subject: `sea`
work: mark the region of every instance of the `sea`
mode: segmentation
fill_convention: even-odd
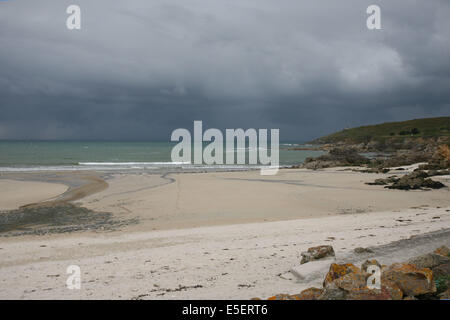
[[[0,172],[64,171],[88,170],[101,171],[153,171],[157,172],[178,171],[194,172],[201,171],[221,171],[259,169],[261,165],[242,164],[230,165],[216,164],[212,165],[204,164],[195,164],[188,162],[171,162],[171,155],[172,149],[177,142],[137,142],[71,141],[0,141]],[[280,167],[287,167],[300,164],[308,157],[313,157],[321,155],[323,151],[311,150],[291,150],[295,148],[311,148],[315,146],[299,143],[290,143],[280,143],[279,157],[280,161]],[[245,148],[247,163],[249,149]]]

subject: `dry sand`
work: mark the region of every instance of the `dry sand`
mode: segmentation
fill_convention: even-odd
[[[450,242],[450,205],[449,188],[430,191],[408,191],[388,190],[378,186],[369,186],[364,183],[386,175],[359,173],[336,168],[317,172],[305,170],[281,170],[277,176],[263,177],[257,172],[242,172],[158,175],[140,174],[116,174],[108,177],[108,188],[79,200],[80,204],[94,210],[112,212],[115,216],[126,218],[137,217],[141,223],[112,232],[87,232],[40,236],[7,237],[0,240],[0,298],[39,299],[101,299],[248,299],[255,296],[267,297],[277,293],[297,293],[311,284],[319,284],[325,270],[315,270],[316,276],[306,280],[297,279],[289,270],[299,265],[299,253],[314,245],[329,244],[334,246],[338,259],[350,258],[355,247],[379,246],[430,232],[437,232],[420,245],[414,245],[417,237],[402,244],[395,244],[389,255],[377,250],[374,255],[382,263],[399,261]],[[66,289],[66,268],[73,264],[80,265],[82,274],[82,290]],[[436,178],[449,185],[449,176]],[[2,196],[0,206],[5,202]]]

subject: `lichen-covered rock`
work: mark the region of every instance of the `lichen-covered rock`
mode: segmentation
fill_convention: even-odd
[[[402,291],[397,284],[391,281],[385,279],[381,279],[381,286],[382,290],[385,290],[390,296],[392,300],[402,300],[403,296],[403,292]]]
[[[386,289],[387,288],[375,289],[369,289],[366,287],[362,287],[364,288],[355,288],[349,291],[345,298],[348,300],[392,300],[392,298],[390,294]]]
[[[439,277],[449,277],[450,279],[450,263],[446,263],[433,268],[432,271],[433,271],[433,275],[435,279]]]
[[[318,300],[318,299],[323,292],[323,289],[315,288],[316,287],[312,287],[302,291],[300,294],[294,295],[297,299],[298,300]]]
[[[382,266],[376,259],[370,259],[372,260],[367,260],[361,265],[361,269],[364,273],[365,272],[367,271],[367,267],[371,265],[377,265],[381,270]]]
[[[350,291],[354,289],[359,289],[366,288],[367,286],[367,280],[368,274],[360,272],[351,272],[335,280],[334,279],[334,283],[337,287],[347,291]]]
[[[427,268],[419,268],[415,265],[406,263],[396,263],[383,270],[382,275],[382,281],[392,281],[401,289],[404,295],[409,296],[414,296],[436,292],[436,287],[433,278],[433,274],[431,270]]]
[[[376,260],[367,260],[362,266],[362,270],[351,264],[332,264],[329,271],[324,280],[324,291],[320,298],[330,300],[336,299],[357,300],[401,300],[403,296],[403,292],[396,283],[386,279],[381,279],[381,289],[371,289],[367,287],[367,281],[370,274],[366,272],[368,265],[376,265],[382,268],[381,264]]]
[[[436,254],[438,254],[442,256],[449,257],[450,257],[450,250],[449,248],[445,246],[442,246],[438,248],[433,252]]]
[[[324,289],[322,293],[318,298],[318,300],[345,300],[348,292],[342,289],[337,287],[334,283],[331,283],[328,287]]]
[[[329,245],[320,245],[322,246],[313,247],[309,248],[306,252],[302,252],[301,254],[302,258],[300,263],[302,264],[306,263],[310,261],[322,259],[328,257],[334,257],[335,253],[333,247]]]
[[[309,288],[297,294],[292,295],[286,294],[279,294],[269,298],[269,300],[390,300],[445,299],[450,299],[450,274],[449,249],[444,246],[437,249],[432,253],[416,257],[405,263],[395,263],[389,266],[382,265],[375,259],[367,260],[362,264],[361,269],[350,263],[340,264],[332,262],[323,282],[323,288]],[[368,287],[368,280],[374,280],[369,271],[374,271],[367,268],[371,265],[377,265],[381,270],[380,289],[372,289],[372,285]],[[324,248],[329,246],[312,247],[308,252],[311,256],[322,256]],[[326,261],[322,259],[321,263]]]
[[[408,262],[415,265],[419,268],[427,268],[431,269],[438,266],[446,263],[450,263],[450,258],[439,254],[433,253],[429,253],[414,258],[409,260]]]
[[[340,264],[332,263],[328,272],[326,276],[325,277],[323,284],[324,288],[325,288],[329,285],[335,280],[344,276],[350,273],[361,273],[361,270],[357,267],[350,263],[344,264]]]

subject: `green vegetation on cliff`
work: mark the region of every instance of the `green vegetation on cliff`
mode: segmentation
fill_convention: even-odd
[[[407,121],[386,123],[375,125],[365,126],[343,130],[336,133],[319,138],[314,141],[314,143],[327,144],[343,143],[350,144],[354,144],[374,142],[383,142],[387,140],[392,141],[400,141],[406,138],[423,138],[423,139],[444,137],[442,136],[450,137],[450,117],[440,117],[436,118],[415,119]]]

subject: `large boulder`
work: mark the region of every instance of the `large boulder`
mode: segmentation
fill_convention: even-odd
[[[323,288],[309,288],[297,294],[292,295],[286,294],[279,294],[269,298],[271,300],[385,300],[444,299],[450,299],[450,251],[448,247],[442,246],[431,253],[422,255],[412,259],[405,263],[395,263],[389,266],[382,265],[375,259],[365,261],[360,268],[350,263],[341,264],[333,263],[329,266],[328,271],[323,282]],[[319,259],[327,257],[327,253],[334,257],[334,251],[330,245],[310,248],[305,256]],[[324,271],[329,261],[325,259],[298,266],[300,268],[307,268],[299,273],[304,274],[307,270]],[[372,280],[377,280],[372,275],[373,269],[368,268],[376,264],[381,270],[381,276],[379,289],[374,289],[367,284]]]
[[[446,263],[435,267],[432,269],[434,278],[443,277],[448,277],[450,280],[450,263]]]
[[[321,294],[318,298],[318,300],[346,300],[346,299],[348,292],[340,288],[339,288],[333,284],[332,284],[325,288]]]
[[[322,246],[313,247],[309,248],[306,252],[302,252],[301,254],[302,258],[300,264],[302,264],[306,263],[310,261],[318,260],[329,257],[335,257],[335,253],[333,247],[329,245],[320,245]]]
[[[431,269],[443,264],[450,263],[450,258],[445,256],[434,253],[429,253],[414,258],[409,260],[408,263],[416,265],[419,268],[427,268]]]
[[[361,272],[351,272],[333,281],[333,282],[337,287],[346,291],[350,291],[356,289],[362,289],[367,287],[367,280],[368,274]]]
[[[387,281],[395,283],[401,290],[405,296],[415,296],[437,292],[433,277],[433,274],[431,270],[427,268],[420,268],[413,264],[403,263],[394,263],[394,264],[384,269],[381,276],[382,278],[382,282]]]
[[[446,257],[450,257],[450,250],[449,248],[445,246],[442,246],[438,248],[433,252],[435,253]]]
[[[381,281],[381,290],[383,290],[383,293],[387,292],[392,300],[402,300],[403,296],[404,296],[402,291],[396,283],[382,278]]]
[[[373,289],[369,289],[366,287],[362,287],[364,288],[357,288],[350,290],[346,297],[347,300],[393,300],[393,299],[389,291],[385,288],[381,288],[380,290]]]
[[[323,287],[325,288],[331,285],[334,281],[335,280],[340,278],[348,274],[353,273],[361,273],[360,269],[354,265],[350,263],[344,264],[340,264],[332,263],[330,266],[328,273],[327,273],[323,282]]]
[[[381,289],[372,289],[367,287],[367,281],[370,274],[366,272],[368,265],[376,265],[382,267],[380,263],[376,260],[367,260],[362,266],[362,270],[351,264],[332,264],[329,271],[326,276],[324,282],[324,291],[320,297],[320,299],[332,300],[336,299],[357,300],[401,300],[403,296],[403,292],[399,288],[396,283],[386,279],[385,280],[381,279]]]
[[[370,259],[372,260],[367,260],[361,265],[361,269],[363,272],[367,272],[367,267],[371,265],[375,265],[379,267],[381,270],[382,266],[376,259]]]

